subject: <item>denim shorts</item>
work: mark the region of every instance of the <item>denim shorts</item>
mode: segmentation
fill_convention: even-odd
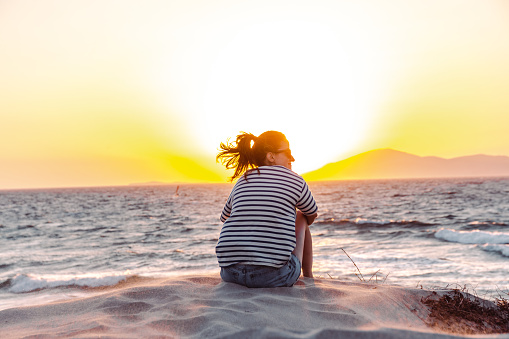
[[[269,266],[251,265],[237,264],[221,268],[220,276],[226,282],[230,282],[242,285],[247,287],[254,288],[283,287],[290,287],[294,285],[300,276],[301,268],[301,264],[299,260],[295,255],[291,254],[291,257],[286,264],[278,268]]]

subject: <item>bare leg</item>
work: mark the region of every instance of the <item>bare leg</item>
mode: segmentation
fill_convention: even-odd
[[[301,263],[302,267],[302,272],[305,277],[313,277],[312,271],[313,259],[312,240],[306,217],[298,210],[297,215],[295,228],[296,238],[296,245],[294,250],[292,253],[298,258]]]
[[[304,248],[302,266],[303,276],[313,278],[312,268],[313,264],[313,256],[312,241],[311,234],[309,228],[309,226],[306,226],[305,240],[304,244]]]

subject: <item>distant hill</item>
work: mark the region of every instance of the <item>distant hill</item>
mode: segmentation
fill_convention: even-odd
[[[316,170],[303,174],[304,178],[309,181],[320,180],[372,179],[393,178],[405,178],[470,177],[499,176],[509,176],[509,157],[503,156],[474,155],[447,159],[436,157],[422,157],[391,149],[380,149],[365,152],[338,162],[328,164]]]

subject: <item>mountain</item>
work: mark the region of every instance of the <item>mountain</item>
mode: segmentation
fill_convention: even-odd
[[[509,176],[509,157],[503,156],[474,155],[447,159],[432,156],[422,157],[391,149],[378,149],[359,154],[341,161],[328,164],[316,170],[302,175],[307,181],[326,180],[404,178],[471,177],[500,176]]]

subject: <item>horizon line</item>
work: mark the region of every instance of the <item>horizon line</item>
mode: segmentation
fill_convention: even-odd
[[[112,187],[159,186],[182,185],[233,184],[225,180],[224,182],[218,181],[186,181],[164,182],[157,181],[137,182],[123,184],[103,185],[100,184],[68,186],[48,186],[13,188],[0,188],[0,191],[40,190],[67,189],[75,189],[98,188]],[[406,154],[422,158],[427,158],[432,157],[446,160],[450,160],[460,158],[479,156],[500,157],[509,158],[509,156],[503,155],[493,155],[482,153],[446,158],[438,156],[422,156],[392,148],[387,147],[385,148],[378,148],[356,154],[337,161],[325,164],[313,170],[307,171],[299,175],[304,176],[309,173],[319,170],[325,166],[347,160],[354,157],[371,152],[387,150]],[[342,181],[375,180],[386,180],[439,179],[479,178],[492,178],[497,177],[504,178],[505,176],[494,175],[478,176],[463,176],[428,177],[386,177],[364,178],[356,178],[313,180],[305,180],[309,182]]]

